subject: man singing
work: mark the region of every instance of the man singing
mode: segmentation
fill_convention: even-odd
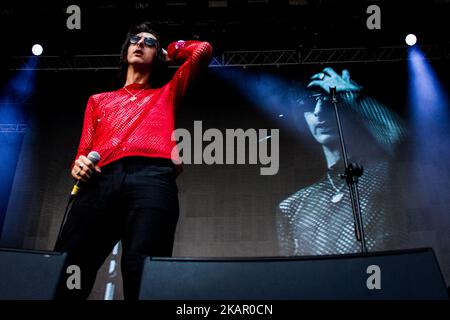
[[[165,51],[162,47],[158,35],[153,31],[149,23],[143,23],[132,28],[127,35],[122,51],[122,67],[126,76],[124,86],[116,91],[99,93],[90,97],[86,108],[81,138],[76,158],[70,174],[78,181],[82,181],[83,185],[73,204],[61,234],[56,243],[55,251],[67,252],[67,264],[80,266],[81,273],[81,289],[66,289],[66,279],[62,279],[58,298],[86,299],[91,291],[99,268],[118,241],[122,241],[122,273],[125,299],[138,299],[144,256],[171,256],[179,213],[178,200],[178,190],[176,184],[177,168],[171,158],[172,149],[176,147],[176,142],[171,140],[174,124],[175,111],[184,96],[189,85],[201,69],[208,65],[213,50],[209,43],[197,41],[179,41],[171,43]],[[182,63],[170,81],[161,87],[155,86],[158,68],[169,61]],[[95,165],[86,157],[90,151],[97,151],[102,159]]]

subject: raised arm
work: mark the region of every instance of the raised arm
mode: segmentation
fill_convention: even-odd
[[[330,87],[336,87],[336,90],[342,99],[341,101],[346,103],[352,110],[360,116],[362,121],[366,124],[366,128],[382,147],[383,146],[387,152],[393,152],[397,144],[405,139],[407,134],[406,126],[400,117],[383,104],[374,98],[366,95],[360,86],[350,78],[350,74],[347,70],[343,70],[342,75],[338,74],[331,68],[326,68],[321,72],[310,77],[312,81],[308,84],[308,88],[320,88],[328,93]]]
[[[178,102],[185,94],[190,82],[194,79],[200,70],[208,65],[212,55],[212,46],[207,42],[203,42],[194,40],[184,41],[180,40],[172,43],[168,46],[167,51],[168,58],[174,62],[182,64],[174,75],[171,81],[171,89],[175,102]]]

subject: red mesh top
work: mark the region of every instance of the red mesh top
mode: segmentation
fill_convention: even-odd
[[[196,75],[201,67],[209,63],[212,52],[212,47],[208,42],[192,41],[178,41],[170,44],[167,49],[168,55],[171,59],[182,64],[168,83],[160,88],[151,88],[143,89],[144,85],[132,84],[112,92],[106,92],[93,95],[89,98],[86,108],[81,138],[76,159],[81,155],[86,155],[92,150],[97,151],[101,157],[98,166],[103,166],[118,159],[128,156],[140,156],[166,158],[171,158],[172,149],[176,147],[176,142],[170,139],[174,128],[175,109],[184,95],[189,84]],[[179,163],[178,151],[172,161]]]

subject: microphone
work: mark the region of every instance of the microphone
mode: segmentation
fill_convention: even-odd
[[[337,100],[337,92],[336,87],[330,87],[330,94],[332,98],[332,102],[335,103],[339,102]]]
[[[94,166],[99,162],[101,158],[98,152],[94,151],[92,151],[88,154],[87,158],[94,164]],[[71,193],[71,196],[76,196],[81,188],[82,183],[83,182],[79,180],[74,186]]]

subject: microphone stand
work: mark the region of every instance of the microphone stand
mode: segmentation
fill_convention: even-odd
[[[361,253],[366,253],[367,251],[364,229],[362,218],[359,193],[358,190],[358,183],[359,177],[361,177],[363,173],[363,167],[355,162],[349,163],[344,138],[341,122],[337,105],[338,102],[336,92],[336,87],[330,87],[330,93],[332,98],[340,140],[341,150],[344,162],[345,170],[344,174],[340,174],[341,178],[345,179],[349,189],[354,221],[355,235],[358,242],[360,242],[361,249]]]
[[[67,218],[67,213],[68,215],[69,208],[73,202],[74,198],[75,200],[75,195],[71,194],[68,200],[64,213],[62,221],[60,225],[58,235],[56,240],[56,244],[58,242],[61,236],[63,228]]]

